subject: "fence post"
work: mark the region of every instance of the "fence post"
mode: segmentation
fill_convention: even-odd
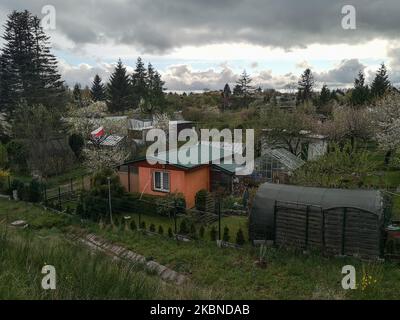
[[[325,249],[325,211],[321,209],[322,216],[321,229],[322,245],[322,250],[324,253]]]
[[[177,210],[177,204],[175,199],[174,202],[174,232],[177,240],[177,216],[176,218]]]
[[[342,242],[341,255],[345,256],[345,236],[346,224],[347,208],[345,207],[343,211],[342,231]]]
[[[59,210],[61,210],[61,189],[59,185],[58,190],[58,200]]]
[[[47,186],[48,185],[44,184],[44,192],[45,206],[47,206]]]
[[[308,243],[309,231],[308,233],[309,229],[309,212],[310,208],[307,204],[306,211],[306,218],[305,235],[305,250],[309,249],[308,248]]]
[[[111,225],[114,225],[113,222],[112,210],[111,195],[111,184],[110,177],[107,177],[108,183],[108,195],[109,209],[110,219]]]
[[[218,213],[218,240],[221,240],[221,204],[220,199],[218,199],[218,203],[217,207]]]
[[[277,215],[277,202],[276,199],[274,204],[273,221],[273,244],[275,247],[276,243],[276,231]]]
[[[82,189],[84,192],[85,187],[84,189],[84,177],[82,174],[82,180],[81,178],[82,184]]]
[[[130,169],[129,165],[127,165],[128,169],[128,176],[127,174],[128,178],[128,192],[132,191],[131,190],[130,175]]]
[[[8,185],[9,191],[11,188],[11,177],[12,176],[8,175]]]

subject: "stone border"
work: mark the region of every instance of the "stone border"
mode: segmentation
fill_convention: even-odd
[[[151,271],[156,272],[159,277],[164,281],[173,282],[177,285],[181,285],[185,283],[189,280],[186,276],[179,273],[167,267],[160,264],[155,261],[147,261],[145,257],[123,247],[112,243],[105,240],[99,237],[94,234],[87,234],[82,236],[77,235],[74,239],[90,247],[90,249],[104,252],[115,257],[115,258],[125,260],[130,262],[143,264],[147,270]]]

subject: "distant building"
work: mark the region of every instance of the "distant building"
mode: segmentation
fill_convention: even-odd
[[[328,145],[327,137],[323,135],[315,134],[309,131],[304,130],[300,131],[298,136],[292,139],[291,148],[293,150],[295,150],[296,155],[306,161],[315,160],[321,156],[327,153]],[[269,135],[270,129],[262,129],[263,133],[261,137],[261,155],[271,149],[285,149],[289,151],[289,147],[286,141],[278,139],[271,139]]]
[[[116,147],[125,141],[125,137],[117,135],[109,134],[106,133],[103,127],[100,127],[95,130],[91,132],[91,140],[87,141],[89,145],[96,145],[102,147]]]
[[[134,119],[128,119],[128,138],[132,139],[136,144],[140,146],[145,144],[146,135],[149,130],[155,128],[157,125],[157,118],[136,118]],[[175,125],[177,129],[177,135],[184,129],[189,129],[194,127],[194,123],[192,121],[180,120],[173,120],[169,121],[169,126]]]

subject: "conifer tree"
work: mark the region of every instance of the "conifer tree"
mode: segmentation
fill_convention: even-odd
[[[93,101],[97,102],[98,101],[104,101],[105,99],[105,87],[103,83],[102,84],[102,80],[98,74],[96,74],[92,83],[92,85],[90,91]]]
[[[363,105],[364,104],[369,100],[370,92],[368,85],[365,85],[365,77],[362,71],[360,71],[357,78],[355,79],[354,84],[354,89],[352,90],[351,99],[351,104],[355,106]]]
[[[107,87],[107,92],[108,98],[107,105],[110,112],[121,112],[127,110],[130,106],[130,100],[131,96],[130,94],[131,90],[129,82],[129,77],[125,68],[121,60],[119,60],[115,69],[113,73],[110,78],[110,81]]]
[[[297,99],[298,97],[298,103],[303,103],[312,98],[313,91],[314,85],[314,80],[312,72],[310,69],[306,69],[302,75],[298,83],[298,94]]]
[[[324,84],[321,90],[318,103],[319,103],[319,106],[324,106],[330,101],[331,97],[331,93],[328,87]]]
[[[250,76],[250,75],[247,74],[246,70],[244,70],[237,82],[236,81],[237,85],[240,89],[239,91],[243,97],[243,101],[245,106],[248,108],[248,103],[249,103],[248,99],[250,95],[253,91],[254,89],[251,85],[252,80]]]
[[[11,116],[14,112],[18,104],[25,101],[27,105],[35,105],[42,104],[48,107],[50,106],[55,107],[62,105],[60,99],[65,92],[61,77],[57,70],[57,61],[50,51],[49,38],[44,32],[40,24],[40,19],[26,10],[24,11],[13,11],[8,17],[5,27],[5,31],[3,36],[4,42],[0,57],[1,74],[0,89],[0,99],[3,109]]]
[[[243,245],[245,242],[245,240],[243,232],[241,228],[237,231],[236,238],[236,244],[241,245]]]
[[[74,86],[73,91],[73,95],[75,104],[79,107],[82,107],[82,94],[81,85],[78,83],[77,82]]]
[[[380,97],[382,96],[390,89],[391,85],[385,64],[383,62],[381,66],[376,73],[375,79],[373,81],[371,87],[371,93],[373,97]]]
[[[164,84],[165,84],[161,79],[160,74],[153,68],[152,63],[148,65],[146,80],[146,92],[145,96],[141,98],[145,102],[141,104],[143,112],[151,114],[156,110],[161,111],[165,105]]]
[[[136,67],[133,73],[131,78],[132,90],[132,97],[135,104],[135,105],[139,105],[139,102],[143,99],[144,101],[147,97],[147,80],[148,82],[147,76],[147,72],[144,64],[141,58],[142,57],[138,57],[136,64]]]
[[[228,83],[226,83],[224,87],[223,94],[222,92],[223,106],[223,110],[226,110],[229,105],[230,99],[231,93],[232,95],[231,89]]]

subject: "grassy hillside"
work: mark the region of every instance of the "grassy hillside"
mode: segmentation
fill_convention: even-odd
[[[136,231],[113,231],[109,228],[101,228],[98,224],[82,223],[72,218],[44,211],[36,207],[19,202],[0,200],[0,221],[6,219],[10,221],[23,218],[29,222],[31,227],[24,230],[8,229],[6,237],[3,226],[0,262],[2,272],[0,278],[0,298],[52,298],[57,299],[74,298],[126,298],[130,299],[159,298],[254,299],[398,299],[400,290],[400,269],[397,265],[386,263],[363,262],[348,258],[344,259],[324,258],[316,254],[307,256],[299,253],[269,248],[266,254],[267,268],[262,270],[254,263],[259,255],[259,249],[248,246],[240,250],[216,248],[215,243],[194,241],[186,243],[180,243],[157,236],[148,236]],[[177,289],[169,284],[162,284],[156,276],[143,271],[140,266],[130,267],[122,263],[115,263],[110,258],[100,255],[88,255],[87,249],[78,247],[65,241],[65,233],[90,231],[110,240],[126,246],[136,252],[189,276],[192,286]],[[58,272],[58,289],[53,292],[42,292],[39,286],[42,276],[39,271],[45,263],[54,265]],[[348,264],[355,265],[357,272],[357,290],[344,291],[341,286],[342,267]],[[369,285],[362,285],[362,280],[367,278],[371,280]]]

